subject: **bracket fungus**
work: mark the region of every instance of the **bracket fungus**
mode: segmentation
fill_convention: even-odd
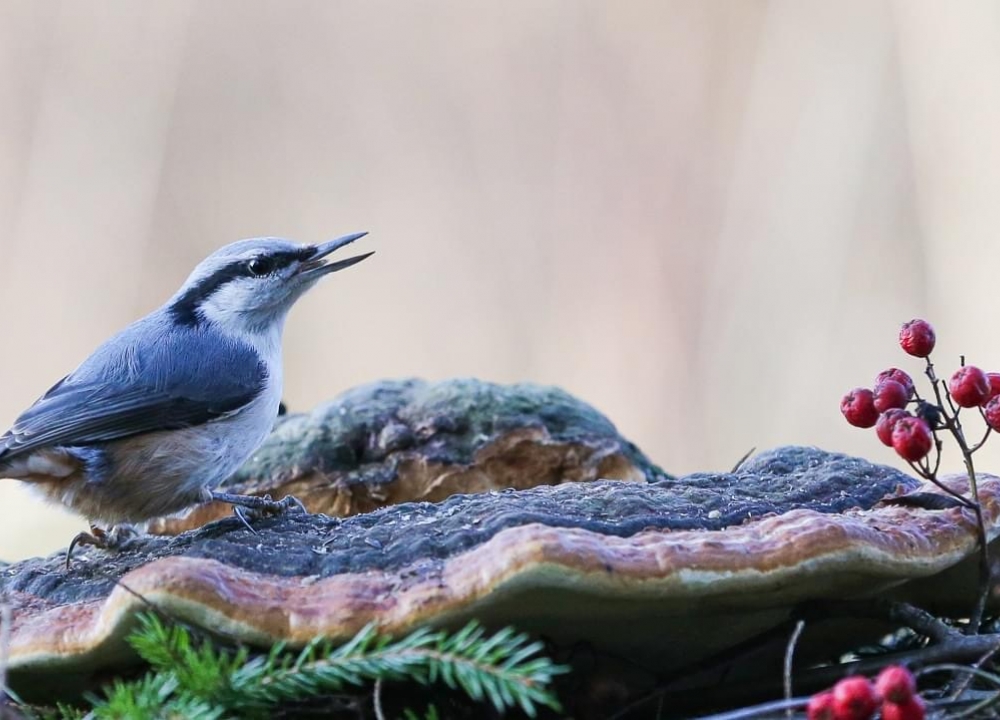
[[[945,588],[936,578],[975,563],[976,533],[972,513],[957,507],[933,510],[881,502],[888,496],[938,490],[895,469],[814,448],[785,447],[758,454],[733,472],[670,477],[654,466],[595,411],[562,392],[525,386],[506,388],[466,381],[439,384],[389,383],[357,390],[312,413],[282,420],[268,445],[234,482],[266,491],[302,492],[309,505],[349,510],[347,517],[294,514],[260,520],[253,534],[230,516],[174,535],[142,536],[120,553],[90,550],[64,572],[62,554],[0,567],[0,576],[14,607],[10,654],[11,683],[27,687],[58,671],[61,680],[119,666],[128,656],[124,638],[136,614],[152,605],[168,615],[241,641],[262,645],[283,639],[297,646],[318,635],[345,640],[369,622],[396,634],[424,625],[455,626],[474,616],[490,626],[512,624],[566,647],[580,642],[656,671],[675,671],[716,655],[786,622],[798,603],[811,600],[856,598],[914,587],[931,599],[973,598],[975,582],[960,575]],[[1000,534],[1000,479],[984,476],[979,484],[988,536]],[[424,398],[425,417],[451,417],[425,431],[406,422],[415,398]],[[394,422],[410,427],[411,439],[399,446],[378,443]],[[365,413],[373,396],[396,410]],[[409,502],[401,494],[404,485],[426,500]],[[603,479],[611,468],[621,479]],[[776,665],[758,669],[773,676]],[[324,497],[322,481],[333,486]]]
[[[467,379],[430,383],[412,379],[368,384],[348,391],[308,413],[279,416],[273,434],[243,468],[219,488],[232,493],[298,497],[310,512],[339,516],[368,512],[385,505],[411,501],[438,501],[454,494],[603,479],[647,481],[669,477],[617,432],[610,421],[594,409],[558,388],[528,384],[502,385]],[[155,534],[175,534],[230,515],[230,506],[211,502],[182,516],[155,521],[149,528]]]

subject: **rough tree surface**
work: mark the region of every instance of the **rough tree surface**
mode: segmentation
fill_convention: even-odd
[[[912,586],[954,601],[972,589],[963,568],[974,567],[975,532],[971,515],[957,508],[929,510],[879,502],[887,496],[934,489],[894,469],[814,448],[785,447],[758,454],[733,472],[670,477],[651,464],[599,414],[560,391],[518,385],[510,389],[465,380],[437,386],[398,382],[359,389],[311,413],[284,419],[264,450],[235,483],[256,478],[307,478],[314,493],[322,495],[321,477],[338,486],[355,481],[364,493],[398,482],[404,463],[422,462],[469,479],[475,492],[454,494],[435,502],[402,502],[348,517],[294,514],[257,520],[253,534],[231,516],[175,536],[144,536],[118,554],[88,549],[65,572],[61,554],[0,567],[0,577],[16,608],[10,661],[15,688],[42,687],[53,672],[65,683],[128,661],[123,639],[135,614],[153,605],[173,617],[239,640],[264,645],[281,638],[298,645],[319,634],[346,639],[371,620],[395,634],[427,624],[453,627],[474,616],[494,627],[513,623],[567,649],[585,646],[652,671],[676,671],[786,622],[793,608],[803,600],[853,597]],[[547,468],[542,484],[514,481],[516,489],[492,490],[481,485],[483,471],[484,452],[516,434],[519,439],[500,467]],[[877,628],[866,626],[807,633],[799,646],[801,655],[872,637]],[[990,537],[998,535],[1000,481],[987,475],[980,484]],[[401,445],[375,443],[402,416],[414,437]],[[555,445],[574,482],[561,482],[555,461],[533,462],[530,453],[549,454]],[[448,418],[427,431],[402,410],[417,408],[423,418]],[[742,676],[773,675],[774,667],[763,661],[740,669]],[[368,413],[351,409],[358,397],[386,400]],[[623,471],[624,480],[600,480],[602,463]]]

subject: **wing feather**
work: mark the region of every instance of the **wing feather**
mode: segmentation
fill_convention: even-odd
[[[52,446],[85,446],[155,431],[184,428],[216,420],[241,409],[262,392],[267,379],[266,369],[250,346],[197,331],[181,334],[168,328],[152,343],[146,341],[150,329],[139,322],[109,341],[75,371],[54,386],[16,420],[12,428],[0,438],[0,460],[5,461],[40,448]]]

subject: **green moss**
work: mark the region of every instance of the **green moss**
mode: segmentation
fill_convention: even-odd
[[[393,454],[405,450],[444,464],[462,465],[471,463],[476,452],[505,433],[522,428],[543,428],[554,441],[614,447],[651,481],[670,477],[618,433],[613,424],[600,412],[557,387],[528,384],[502,385],[471,379],[456,379],[434,383],[411,379],[378,382],[354,388],[307,414],[290,414],[279,418],[272,436],[228,484],[238,486],[254,479],[284,480],[293,475],[312,471],[393,475]],[[385,463],[381,471],[371,466]]]

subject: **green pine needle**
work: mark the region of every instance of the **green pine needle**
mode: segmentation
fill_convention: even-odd
[[[196,643],[189,629],[179,625],[166,625],[157,615],[145,614],[139,617],[139,628],[128,640],[153,670],[142,679],[131,682],[116,681],[101,698],[89,697],[93,709],[88,718],[183,718],[187,720],[217,720],[230,717],[266,717],[281,704],[341,691],[348,686],[361,686],[378,681],[408,680],[427,685],[438,682],[465,693],[474,700],[491,704],[499,712],[518,706],[532,718],[542,705],[559,711],[559,704],[550,686],[554,677],[568,670],[539,655],[542,645],[509,628],[490,635],[474,621],[454,633],[421,629],[399,640],[379,635],[371,624],[339,647],[317,638],[295,653],[279,642],[266,654],[252,656],[245,648],[234,652],[219,648],[206,639]],[[436,709],[428,708],[427,718],[437,717]]]

